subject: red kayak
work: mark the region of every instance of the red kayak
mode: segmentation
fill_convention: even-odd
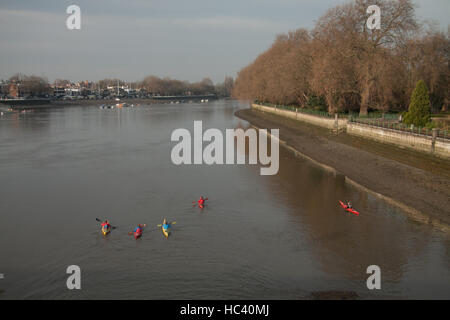
[[[132,233],[134,235],[135,239],[137,239],[141,237],[143,232],[143,230],[146,225],[146,224],[142,225],[139,225],[139,227],[136,231]]]
[[[339,201],[342,208],[343,208],[347,211],[356,215],[360,215],[358,214],[360,213],[351,208],[347,208],[349,207],[346,205],[341,201]]]
[[[206,205],[205,201],[209,199],[207,198],[203,198],[199,199],[197,202],[193,202],[195,207],[196,204],[198,204],[198,205],[200,209],[204,209]]]

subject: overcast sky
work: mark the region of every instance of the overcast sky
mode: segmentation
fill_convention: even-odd
[[[121,0],[0,0],[0,79],[7,79],[16,72],[46,76],[51,82],[58,77],[73,80],[97,80],[109,77],[116,77],[129,81],[142,79],[147,75],[167,76],[183,80],[198,81],[207,76],[216,82],[222,81],[225,76],[235,76],[240,69],[251,62],[259,54],[270,46],[277,34],[300,28],[312,28],[313,24],[328,8],[347,1],[343,0]],[[419,7],[417,13],[420,19],[436,20],[444,31],[450,23],[450,0],[415,0]],[[81,30],[67,30],[66,25],[66,8],[73,3],[81,7],[82,14]]]

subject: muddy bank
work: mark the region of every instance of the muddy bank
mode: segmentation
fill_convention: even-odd
[[[365,188],[387,201],[400,207],[410,214],[411,218],[437,227],[442,230],[450,231],[450,161],[420,153],[396,148],[391,146],[351,136],[344,133],[337,136],[329,130],[279,116],[254,110],[241,110],[234,113],[240,118],[259,128],[280,128],[280,138],[291,151],[297,151],[314,161],[334,169],[347,177],[349,182],[353,183]]]

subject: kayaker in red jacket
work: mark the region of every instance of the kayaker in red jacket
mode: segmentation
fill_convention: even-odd
[[[200,208],[203,208],[205,206],[205,202],[207,199],[207,198],[205,199],[202,195],[198,201],[198,204]]]
[[[110,225],[108,220],[104,220],[106,221],[102,223],[101,225],[102,229],[105,225],[108,229],[111,228],[111,225]]]

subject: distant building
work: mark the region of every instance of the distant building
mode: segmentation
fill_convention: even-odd
[[[10,83],[8,87],[9,91],[9,95],[14,98],[18,98],[19,96],[19,85],[15,83]]]
[[[72,96],[77,96],[81,94],[81,90],[80,88],[72,87],[70,88],[65,88],[65,95]]]
[[[53,92],[54,96],[64,96],[66,94],[65,89],[65,87],[60,87],[56,86],[54,87],[53,88]]]
[[[0,81],[0,96],[2,96],[2,97],[8,94],[9,90],[8,91],[8,87],[6,83],[2,81],[1,83]]]

